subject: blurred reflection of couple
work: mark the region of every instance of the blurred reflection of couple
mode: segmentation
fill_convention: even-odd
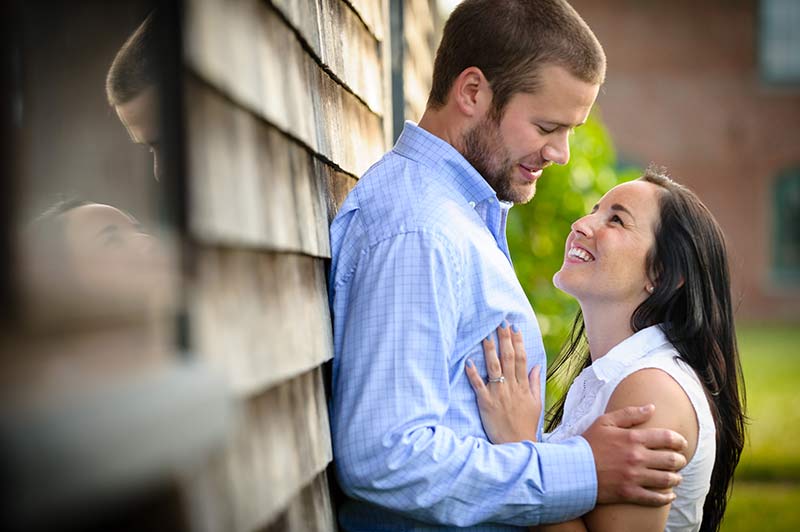
[[[26,234],[28,252],[34,257],[29,268],[31,275],[42,287],[60,284],[62,288],[70,287],[81,297],[90,297],[96,303],[114,297],[122,304],[139,300],[147,294],[156,294],[164,290],[169,263],[165,248],[129,213],[114,206],[96,203],[82,197],[58,201],[34,220]],[[159,56],[156,35],[158,21],[154,12],[144,20],[119,49],[107,73],[106,84],[107,98],[134,143],[146,146],[153,156],[153,175],[157,181],[161,176],[159,161],[161,157],[160,132],[161,122],[159,100]]]

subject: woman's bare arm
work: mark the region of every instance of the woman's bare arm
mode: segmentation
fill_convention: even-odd
[[[654,427],[671,429],[684,436],[689,444],[684,453],[687,461],[691,459],[697,446],[698,428],[695,410],[683,389],[675,380],[662,370],[649,368],[637,371],[623,380],[614,391],[606,408],[607,413],[627,406],[651,403],[656,407],[653,415],[641,428]],[[651,530],[663,530],[665,525],[670,506],[648,507],[629,504],[598,505],[593,511],[583,517],[587,530],[594,532],[617,532]],[[543,529],[549,532],[565,532],[572,529]]]

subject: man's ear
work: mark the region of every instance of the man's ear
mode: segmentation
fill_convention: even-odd
[[[469,118],[482,118],[488,111],[491,105],[493,95],[487,79],[479,68],[472,66],[461,72],[454,82],[452,87],[450,96],[460,113]]]

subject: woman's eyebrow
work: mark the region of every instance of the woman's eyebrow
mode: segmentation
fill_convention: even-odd
[[[627,213],[629,216],[635,220],[635,218],[631,212],[630,210],[629,210],[624,206],[620,204],[612,204],[610,208],[615,211],[619,211]]]

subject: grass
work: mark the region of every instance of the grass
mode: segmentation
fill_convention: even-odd
[[[785,484],[774,482],[741,482],[737,480],[734,488],[733,497],[729,503],[721,528],[722,532],[748,532],[764,530],[772,532],[794,532],[800,530],[800,484]]]
[[[738,335],[741,356],[747,391],[748,415],[750,422],[747,445],[737,472],[737,478],[752,480],[789,480],[800,482],[800,384],[800,328],[780,327],[742,327]]]
[[[748,415],[750,419],[748,441],[736,474],[736,482],[722,528],[724,532],[767,530],[771,532],[786,532],[800,530],[800,394],[797,390],[800,385],[800,328],[768,326],[742,326],[738,333],[740,351],[747,390]]]

